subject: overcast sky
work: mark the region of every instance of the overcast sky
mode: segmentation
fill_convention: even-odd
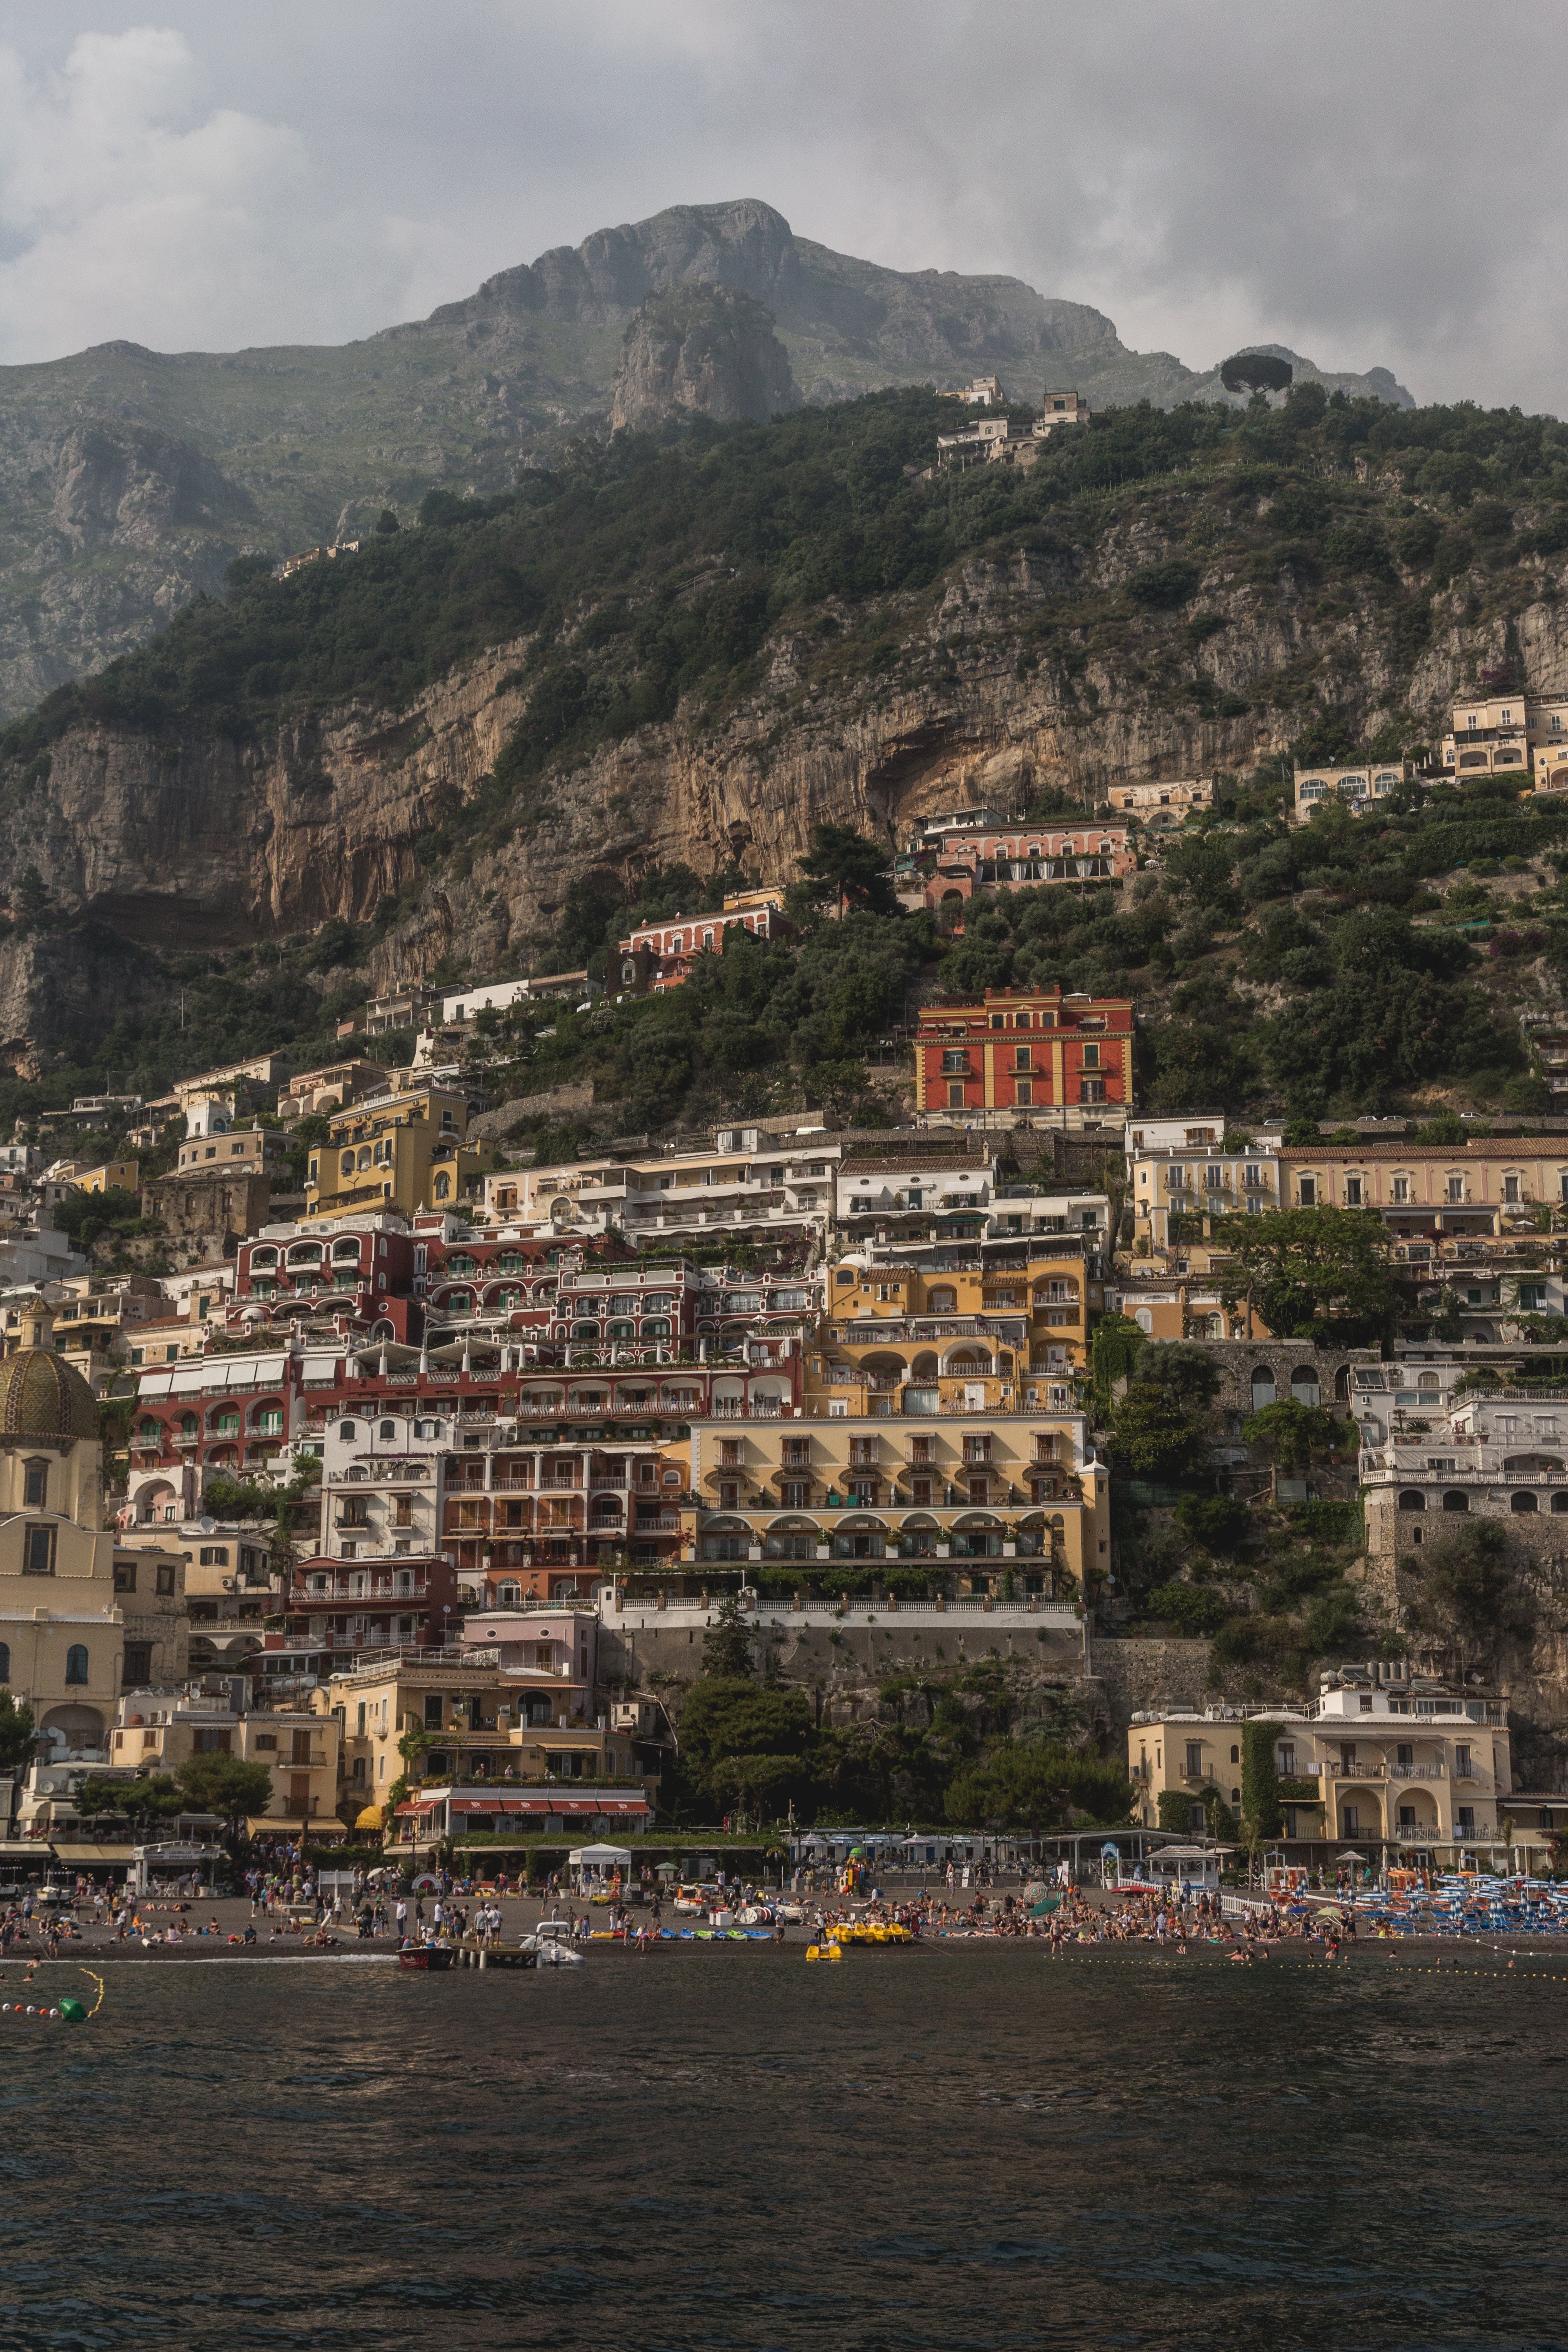
[[[353,338],[465,293],[490,272],[669,204],[754,195],[778,205],[800,234],[895,267],[1010,273],[1109,312],[1127,342],[1206,367],[1243,341],[1281,341],[1329,369],[1390,365],[1421,399],[1463,398],[1562,412],[1568,328],[1560,284],[1568,194],[1538,97],[1563,68],[1568,17],[1539,0],[1481,14],[1444,0],[1313,0],[1247,9],[1230,0],[439,0],[152,1],[151,5],[0,0],[0,362],[46,359],[118,336],[167,350]]]

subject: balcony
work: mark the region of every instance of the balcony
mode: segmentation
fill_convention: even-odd
[[[1393,1764],[1388,1767],[1388,1777],[1394,1780],[1440,1780],[1447,1777],[1446,1765],[1439,1763],[1425,1765],[1411,1765]],[[1471,1778],[1477,1777],[1472,1774],[1455,1776]]]

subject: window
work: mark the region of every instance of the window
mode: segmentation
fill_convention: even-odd
[[[1099,1069],[1100,1050],[1098,1044],[1090,1043],[1085,1045],[1082,1049],[1082,1066],[1087,1070]]]
[[[1468,1779],[1473,1777],[1472,1752],[1469,1744],[1458,1743],[1455,1749],[1454,1774],[1457,1779]]]
[[[439,1730],[442,1726],[442,1699],[440,1694],[427,1694],[424,1702],[424,1727],[427,1730]]]
[[[88,1650],[85,1644],[71,1644],[67,1653],[65,1681],[68,1685],[86,1685],[89,1680]],[[129,1648],[126,1654],[129,1660],[130,1653]]]
[[[26,1528],[24,1536],[24,1575],[52,1576],[54,1572],[54,1531],[50,1527],[35,1526]]]
[[[0,1685],[8,1685],[10,1680],[10,1650],[7,1644],[0,1643]]]
[[[1018,1106],[1026,1108],[1032,1107],[1032,1079],[1024,1078],[1018,1080],[1016,1085],[1016,1099]],[[911,1206],[919,1206],[919,1195],[911,1195]]]
[[[47,1503],[47,1465],[40,1461],[27,1461],[25,1470],[25,1506],[33,1508],[43,1508]]]
[[[117,1559],[114,1564],[114,1589],[117,1593],[125,1592],[134,1593],[136,1590],[137,1564],[132,1561]]]
[[[1464,1180],[1462,1175],[1449,1175],[1446,1181],[1446,1198],[1450,1202],[1461,1202],[1464,1198]]]
[[[1315,1206],[1317,1202],[1317,1180],[1314,1176],[1303,1175],[1299,1181],[1299,1199],[1300,1206]]]
[[[1352,1208],[1359,1208],[1363,1206],[1363,1180],[1355,1175],[1346,1179],[1345,1194],[1346,1205]]]
[[[1015,1048],[1015,1067],[1020,1072],[1031,1072],[1033,1067],[1031,1052],[1027,1045]]]
[[[1190,1740],[1185,1743],[1185,1762],[1184,1774],[1187,1779],[1201,1779],[1204,1771],[1203,1754],[1203,1743],[1199,1740]]]
[[[338,1433],[340,1439],[347,1441],[353,1441],[357,1434],[357,1425],[352,1419],[340,1423]]]
[[[1105,1081],[1085,1077],[1080,1081],[1079,1093],[1081,1102],[1087,1105],[1105,1104],[1107,1097],[1107,1089]]]
[[[963,1108],[964,1105],[964,1089],[963,1084],[958,1082],[950,1082],[948,1086],[948,1107],[953,1108]],[[1563,1196],[1568,1199],[1568,1190]]]
[[[156,1592],[161,1595],[173,1595],[176,1590],[176,1573],[174,1565],[165,1563],[158,1566],[156,1570]]]

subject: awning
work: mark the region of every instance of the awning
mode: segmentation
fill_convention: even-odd
[[[246,1828],[249,1835],[304,1835],[322,1840],[347,1837],[345,1824],[335,1816],[319,1819],[298,1817],[247,1816]]]
[[[85,1864],[129,1864],[134,1860],[134,1849],[132,1844],[84,1843],[60,1843],[54,1845],[54,1855],[60,1863]]]

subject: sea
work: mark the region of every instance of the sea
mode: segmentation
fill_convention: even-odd
[[[382,1962],[110,1963],[98,2014],[73,2027],[0,2012],[0,2345],[72,2352],[164,2346],[228,2352],[510,2347],[1001,2352],[1017,2347],[1554,2347],[1568,2345],[1568,1953],[1361,1951],[1341,1965],[1286,1953],[1244,1967],[1208,1955],[1050,1957],[1042,1947],[946,1945],[807,1965],[799,1946],[591,1956],[581,1970],[412,1976]],[[65,1963],[43,1972],[54,1992],[94,1989]]]

